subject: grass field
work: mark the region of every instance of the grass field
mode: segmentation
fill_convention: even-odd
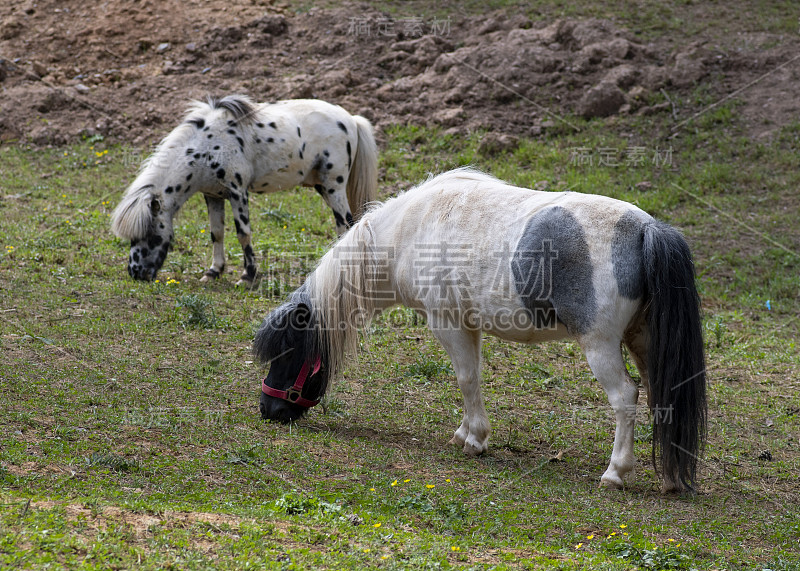
[[[430,172],[471,163],[519,185],[604,194],[630,201],[683,230],[695,250],[710,372],[709,439],[701,470],[701,493],[693,497],[662,496],[651,466],[647,411],[638,412],[636,475],[623,492],[597,489],[610,455],[614,422],[607,400],[574,342],[522,347],[487,338],[483,349],[485,393],[493,431],[489,454],[474,460],[446,444],[460,420],[461,398],[445,353],[409,311],[399,308],[383,316],[364,333],[361,350],[318,408],[294,426],[265,425],[258,416],[259,368],[249,349],[256,326],[304,277],[335,237],[332,215],[309,189],[255,198],[251,209],[261,281],[251,291],[234,287],[242,255],[230,229],[227,238],[230,273],[209,286],[198,281],[211,259],[204,202],[195,196],[183,210],[175,226],[177,242],[155,284],[133,282],[125,272],[128,246],[108,232],[109,215],[138,165],[141,151],[93,139],[58,150],[0,146],[0,349],[4,358],[0,376],[0,568],[361,569],[797,569],[800,565],[800,399],[798,206],[800,124],[788,125],[772,143],[754,143],[745,135],[732,102],[697,119],[671,140],[667,116],[587,123],[571,118],[582,130],[558,129],[491,157],[478,152],[482,133],[458,137],[415,126],[392,127],[382,152],[382,198],[422,180]]]

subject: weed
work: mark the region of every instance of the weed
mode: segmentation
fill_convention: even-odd
[[[177,307],[188,310],[189,315],[182,320],[184,327],[196,327],[204,329],[224,328],[227,324],[225,319],[218,318],[213,307],[213,302],[197,294],[186,294],[177,298],[176,303]]]
[[[658,571],[679,570],[688,569],[692,559],[688,554],[682,552],[676,547],[661,548],[657,546],[649,547],[637,546],[632,541],[618,540],[605,546],[608,552],[625,561],[642,569]]]
[[[274,505],[276,509],[288,515],[315,514],[321,515],[334,514],[339,514],[342,510],[342,506],[337,504],[330,503],[310,496],[302,496],[297,493],[288,493],[275,500]]]
[[[419,377],[431,381],[443,379],[454,375],[452,368],[447,362],[440,360],[435,361],[420,355],[415,362],[410,364],[405,367],[404,376],[409,377]]]
[[[93,467],[105,467],[117,472],[129,472],[139,470],[141,466],[139,461],[133,459],[129,459],[111,452],[103,453],[99,452],[95,452],[86,459],[87,465]]]

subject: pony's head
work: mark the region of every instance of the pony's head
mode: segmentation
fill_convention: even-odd
[[[289,301],[273,311],[266,317],[255,337],[253,348],[256,356],[265,364],[270,364],[269,373],[262,383],[260,410],[262,418],[283,423],[291,422],[303,416],[308,409],[318,403],[327,388],[329,372],[325,349],[320,341],[320,331],[316,324],[308,296],[300,289]]]
[[[165,207],[163,197],[155,193],[153,185],[146,185],[126,194],[112,215],[112,230],[116,236],[132,241],[128,263],[128,272],[135,280],[152,281],[165,260],[173,238],[172,213]]]

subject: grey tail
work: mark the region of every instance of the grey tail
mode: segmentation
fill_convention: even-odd
[[[647,315],[649,342],[647,353],[648,372],[650,383],[650,403],[653,416],[653,462],[657,469],[660,465],[664,478],[690,492],[695,490],[698,460],[703,449],[706,435],[707,410],[706,395],[706,372],[699,296],[696,289],[694,267],[689,246],[679,231],[662,222],[656,221],[645,226],[643,244],[643,256],[649,304]]]

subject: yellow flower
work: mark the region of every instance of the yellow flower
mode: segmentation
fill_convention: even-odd
[[[305,231],[305,228],[301,228],[301,231]]]
[[[626,532],[623,533],[624,536],[628,536],[629,534]]]
[[[368,548],[364,549],[363,550],[364,553],[369,553],[370,551],[370,549]]]
[[[619,528],[623,529],[627,528],[627,525],[625,524],[620,524]]]
[[[587,540],[590,540],[594,538],[594,534],[591,534],[586,537]]]
[[[370,488],[370,491],[374,492],[377,490],[374,488]]]
[[[670,538],[669,537],[668,542],[674,542],[676,541],[672,538]]]
[[[410,482],[410,479],[404,479],[403,482],[406,483]]]
[[[61,198],[66,198],[67,195],[65,194],[60,195],[63,197]]]
[[[444,480],[446,481],[445,482],[449,483],[452,481],[450,480],[452,479],[448,478]]]
[[[68,152],[66,150],[64,153],[64,156],[68,156]]]
[[[431,489],[435,487],[436,486],[432,484],[428,484],[427,486],[426,484],[426,488]]]
[[[201,231],[201,233],[205,233],[205,229],[201,229],[200,233]]]
[[[379,522],[373,525],[374,528],[378,528],[381,527],[381,523]]]
[[[283,229],[286,229],[287,227],[287,225],[283,225]]]
[[[451,551],[455,552],[460,551],[460,547],[458,546],[451,546]]]
[[[577,549],[581,549],[583,545],[583,543],[579,543],[575,545],[575,546],[576,551]]]
[[[391,483],[391,487],[392,485],[393,487],[397,485],[399,481],[395,480]]]
[[[154,283],[160,283],[160,280],[158,279],[156,279]]]
[[[382,558],[380,559],[385,560],[389,558],[389,556],[388,555],[384,555],[380,557]]]

